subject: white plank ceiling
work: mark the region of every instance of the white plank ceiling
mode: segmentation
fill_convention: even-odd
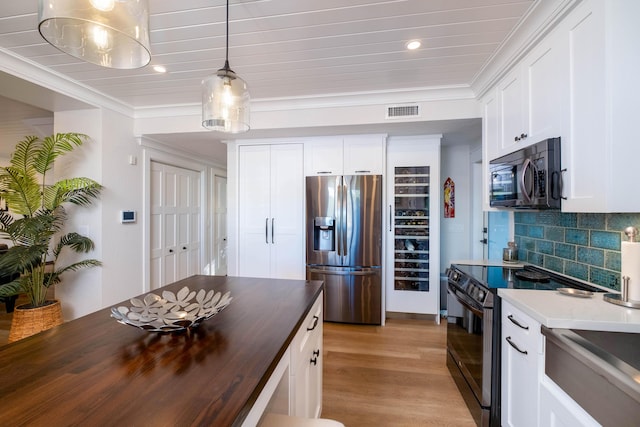
[[[230,0],[230,46],[229,57],[231,68],[248,83],[252,99],[314,97],[328,94],[371,93],[439,87],[470,86],[483,67],[533,4],[535,0]],[[59,51],[44,41],[37,31],[37,0],[4,1],[0,1],[0,48],[111,97],[133,108],[196,104],[201,102],[200,87],[202,79],[223,66],[225,54],[225,0],[149,0],[152,60],[148,66],[135,70],[108,69],[78,60]],[[406,41],[422,40],[422,47],[414,51],[405,50]],[[153,71],[153,65],[164,65],[168,71],[165,75]],[[0,130],[4,124],[3,113],[0,117]]]
[[[321,94],[353,92],[388,91],[436,86],[469,85],[478,72],[532,4],[530,0],[232,0],[230,7],[230,65],[249,85],[252,98],[306,97]],[[200,103],[200,85],[203,78],[223,66],[225,53],[225,0],[149,0],[152,60],[150,65],[138,70],[121,70],[107,69],[81,61],[58,51],[43,40],[37,30],[37,0],[1,1],[0,8],[0,47],[69,77],[134,107]],[[405,42],[417,38],[424,44],[417,51],[406,51]],[[152,65],[164,65],[169,73],[159,75],[152,70]]]

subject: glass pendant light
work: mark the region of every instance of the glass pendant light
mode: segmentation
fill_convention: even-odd
[[[148,14],[148,0],[38,0],[39,32],[45,40],[58,49],[74,57],[108,68],[127,69],[139,68],[148,64],[151,58],[149,37]]]
[[[249,123],[250,111],[249,103],[250,99],[247,84],[230,69],[228,60],[229,20],[229,1],[227,0],[226,7],[226,54],[224,67],[202,81],[202,124],[206,129],[229,133],[239,133],[248,131],[250,127]]]

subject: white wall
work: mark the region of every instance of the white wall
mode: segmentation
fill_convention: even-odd
[[[440,269],[442,274],[450,264],[452,260],[471,259],[472,255],[471,238],[472,212],[472,181],[471,152],[476,144],[466,145],[443,145],[441,152],[441,178],[438,191],[443,192],[443,185],[447,178],[451,177],[455,184],[455,218],[444,218],[444,204],[441,203],[440,213],[441,229],[441,246]]]
[[[142,266],[143,222],[139,215],[137,223],[122,225],[119,221],[119,212],[124,209],[142,212],[143,189],[142,170],[140,165],[129,165],[129,156],[138,159],[141,151],[133,135],[133,119],[106,109],[62,111],[55,114],[54,121],[55,132],[80,132],[91,136],[91,141],[67,156],[63,156],[56,166],[56,176],[86,176],[99,182],[104,188],[99,201],[91,207],[72,207],[67,229],[85,234],[94,240],[97,248],[93,253],[81,256],[99,259],[103,263],[102,267],[87,269],[63,276],[63,283],[56,288],[56,297],[62,300],[65,319],[76,318],[143,292]]]
[[[101,158],[103,150],[102,115],[99,109],[60,112],[54,115],[54,132],[73,132],[84,133],[92,139],[72,152],[59,158],[56,162],[54,173],[55,180],[71,177],[88,177],[104,185]],[[62,277],[62,283],[56,286],[56,298],[62,302],[64,319],[73,319],[92,312],[102,307],[103,269],[99,267],[66,273]],[[91,238],[97,247],[92,253],[79,255],[69,252],[64,253],[59,257],[60,266],[85,258],[94,258],[104,261],[102,222],[104,201],[100,200],[89,207],[80,207],[72,206],[67,208],[68,216],[65,231],[76,231]]]

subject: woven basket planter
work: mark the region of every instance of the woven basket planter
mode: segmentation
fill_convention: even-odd
[[[25,338],[63,323],[62,311],[60,301],[54,300],[49,304],[41,307],[33,308],[27,308],[23,305],[16,307],[13,316],[8,341],[10,343]]]

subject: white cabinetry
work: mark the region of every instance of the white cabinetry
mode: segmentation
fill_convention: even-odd
[[[594,419],[555,383],[549,378],[545,376],[542,381],[540,388],[540,403],[539,426],[558,427],[597,427],[601,425]]]
[[[486,164],[495,158],[550,137],[561,137],[563,195],[562,210],[566,212],[640,212],[640,198],[629,196],[629,189],[637,179],[637,163],[640,156],[640,145],[636,141],[636,101],[640,94],[637,82],[637,71],[640,67],[640,51],[634,42],[640,39],[640,28],[635,17],[640,16],[640,2],[633,0],[619,0],[608,2],[596,0],[581,1],[536,45],[505,76],[484,98],[484,126],[492,126],[497,101],[499,131],[496,139],[493,130],[485,130],[483,139]],[[489,176],[485,166],[485,180]]]
[[[293,341],[292,348],[292,370],[295,393],[292,406],[294,409],[293,414],[298,417],[309,418],[319,418],[322,408],[322,387],[323,353],[322,339],[323,333],[323,309],[322,294],[312,308]]]
[[[277,145],[241,145],[238,151],[238,275],[248,277],[263,277],[289,279],[304,279],[304,207],[303,148],[302,144],[279,144]]]
[[[498,87],[498,93],[500,117],[500,128],[499,153],[501,155],[509,152],[526,145],[525,141],[527,137],[526,126],[526,113],[527,101],[525,98],[526,90],[526,86],[523,80],[523,72],[521,67],[518,67],[504,78]]]
[[[348,175],[367,174],[382,175],[384,170],[384,151],[386,135],[354,135],[352,136],[319,138],[305,142],[305,154],[304,158],[305,170],[305,176],[326,175]]]
[[[242,426],[252,427],[261,425],[260,421],[268,413],[287,415],[303,418],[319,418],[322,407],[322,376],[323,298],[322,291],[314,303],[306,318],[302,323],[290,345],[286,350],[243,423]]]
[[[536,427],[538,423],[539,384],[544,371],[544,339],[540,329],[541,324],[506,301],[502,300],[502,337],[501,350],[502,354],[501,381],[501,420],[503,426],[520,427]]]
[[[428,314],[435,314],[438,321],[440,294],[439,276],[440,254],[439,220],[440,216],[440,135],[432,135],[418,137],[389,139],[387,161],[387,206],[384,214],[388,215],[386,228],[386,280],[385,305],[386,311],[393,312]]]
[[[493,89],[482,99],[483,119],[482,171],[482,198],[483,210],[490,210],[490,181],[489,161],[499,157],[500,130],[499,103],[497,93],[497,89]]]
[[[562,132],[561,113],[564,106],[567,92],[565,78],[568,63],[557,34],[551,34],[537,46],[498,84],[497,92],[499,129],[499,138],[493,143],[498,145],[496,151],[499,156],[507,154],[548,138],[560,136]]]
[[[585,1],[578,5],[563,22],[561,30],[567,47],[570,65],[568,78],[570,91],[569,104],[563,119],[566,123],[566,131],[562,136],[562,167],[567,170],[563,177],[564,191],[563,212],[640,212],[640,197],[629,197],[629,191],[637,179],[637,163],[640,156],[640,146],[637,142],[637,100],[640,93],[637,82],[637,71],[640,67],[640,52],[637,47],[637,42],[640,38],[640,27],[636,21],[640,13],[640,2],[633,0],[618,0],[613,2]]]

